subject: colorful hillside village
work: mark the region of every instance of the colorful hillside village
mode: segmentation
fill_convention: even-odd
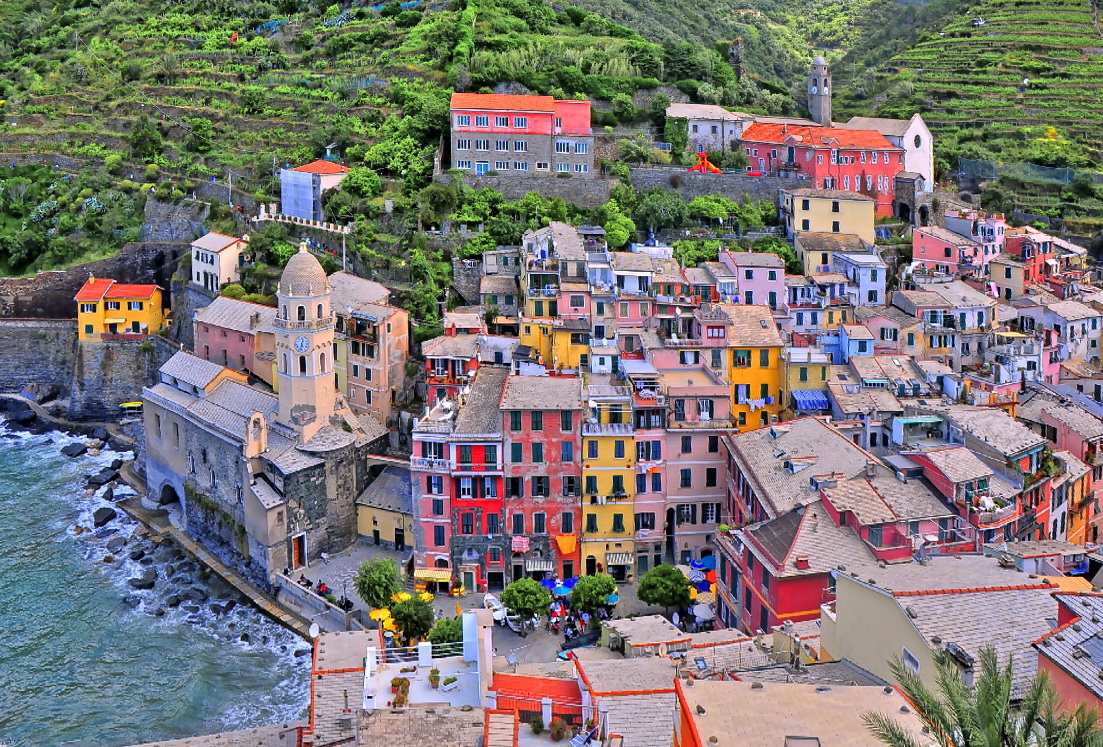
[[[933,141],[921,119],[831,121],[827,66],[818,58],[810,72],[810,120],[742,115],[715,107],[675,104],[700,151],[733,137],[762,178],[796,177],[808,185],[776,189],[781,233],[797,257],[798,273],[776,254],[721,248],[715,260],[688,265],[653,236],[612,251],[602,227],[553,221],[462,265],[475,279],[444,317],[443,335],[416,342],[416,319],[395,304],[388,286],[343,270],[327,275],[307,240],[282,270],[274,308],[218,294],[248,258],[249,238],[207,234],[193,243],[191,287],[209,301],[193,315],[193,347],[173,354],[144,394],[145,472],[152,498],[227,566],[304,617],[331,614],[313,648],[310,725],[298,727],[299,744],[338,744],[405,731],[437,744],[529,745],[543,739],[528,725],[536,719],[574,746],[877,745],[861,714],[889,713],[918,745],[938,742],[896,685],[893,658],[933,688],[944,660],[972,679],[987,645],[1011,665],[1017,694],[1040,672],[1050,672],[1065,708],[1103,705],[1099,602],[1103,477],[1103,287],[1093,284],[1084,247],[966,205],[931,205]],[[597,178],[588,106],[549,97],[456,93],[452,102],[452,165],[477,176],[506,170]],[[614,600],[587,611],[590,643],[541,663],[510,660],[488,600],[524,578],[557,592],[587,577],[607,577],[615,596],[634,596],[649,573],[674,567],[684,573],[688,601],[673,614],[620,615]],[[478,602],[462,610],[463,646],[445,651],[424,642],[400,654],[381,628],[328,608],[299,579],[364,546],[394,552],[410,590]],[[155,333],[162,318],[139,315],[160,291],[93,278],[77,296],[84,339]],[[288,172],[285,195],[306,222],[325,219],[304,195],[345,172],[313,164]],[[877,242],[879,219],[896,216],[911,224],[912,257],[886,256]],[[409,665],[413,684],[399,709],[389,688]],[[430,668],[445,672],[447,687],[431,685]]]

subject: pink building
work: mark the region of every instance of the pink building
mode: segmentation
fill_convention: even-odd
[[[580,177],[591,177],[593,173],[593,140],[590,118],[590,101],[556,100],[549,96],[453,93],[451,100],[451,167],[480,175],[493,171],[499,173],[567,173]]]
[[[767,305],[776,310],[786,300],[784,261],[777,255],[769,253],[756,253],[721,251],[719,261],[737,275],[739,302],[749,305]]]
[[[195,354],[204,359],[233,369],[251,374],[271,385],[273,381],[273,371],[275,343],[273,322],[276,314],[276,308],[220,296],[208,306],[196,311],[194,325]]]
[[[913,259],[932,271],[958,276],[969,274],[986,274],[981,270],[983,257],[983,248],[970,238],[938,226],[928,226],[913,229]]]

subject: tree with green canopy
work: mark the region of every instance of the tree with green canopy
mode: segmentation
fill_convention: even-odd
[[[359,566],[353,580],[354,588],[363,601],[373,608],[383,608],[388,606],[393,595],[399,592],[401,588],[398,567],[393,560],[385,558],[378,558],[363,563]]]

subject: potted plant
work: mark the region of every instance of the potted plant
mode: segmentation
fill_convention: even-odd
[[[544,723],[541,717],[537,716],[531,719],[530,724],[533,733],[537,735],[541,734],[544,730]]]
[[[557,742],[561,741],[567,736],[568,730],[567,725],[562,718],[555,717],[550,721],[549,730],[552,741]]]
[[[434,667],[430,670],[429,680],[430,684],[433,689],[439,689],[441,679],[439,669]]]
[[[391,690],[392,694],[398,693],[405,679],[401,677],[394,677],[391,681]]]
[[[458,679],[456,676],[449,676],[443,680],[441,689],[446,692],[456,688],[457,687]]]

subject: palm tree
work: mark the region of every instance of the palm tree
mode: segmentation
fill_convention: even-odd
[[[890,668],[903,693],[913,704],[921,720],[941,747],[1103,747],[1103,733],[1097,724],[1097,712],[1080,704],[1072,713],[1059,713],[1056,709],[1056,692],[1046,672],[1040,673],[1029,685],[1020,700],[1014,701],[1012,688],[1013,676],[1010,660],[1001,668],[994,648],[987,646],[980,650],[978,658],[979,670],[972,686],[964,684],[958,666],[943,653],[937,664],[936,691],[929,690],[916,673],[905,667],[899,657],[890,662]],[[876,738],[890,747],[922,747],[920,743],[894,719],[881,713],[867,711],[862,718]]]

